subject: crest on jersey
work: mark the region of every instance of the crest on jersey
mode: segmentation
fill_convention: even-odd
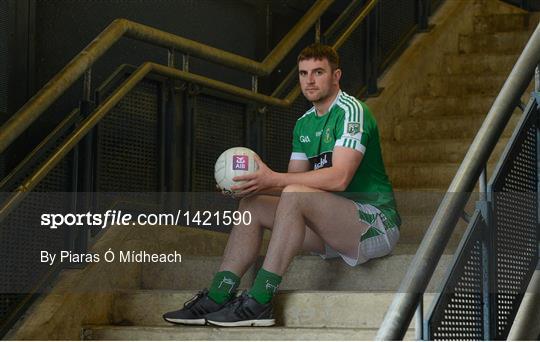
[[[330,128],[326,128],[324,135],[324,139],[323,137],[325,143],[329,143],[331,140],[331,132]]]
[[[348,123],[347,128],[347,133],[352,135],[356,134],[360,132],[360,123],[351,122],[353,123]]]

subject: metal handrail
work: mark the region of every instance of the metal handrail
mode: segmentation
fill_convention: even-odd
[[[214,62],[246,72],[261,76],[270,74],[309,29],[322,15],[335,0],[318,0],[261,63],[248,58],[144,25],[124,19],[116,19],[106,28],[69,63],[60,71],[34,96],[0,128],[0,153],[4,152],[7,147],[28,127],[61,95],[105,53],[119,40],[124,36],[155,45],[184,52],[190,55]]]
[[[449,187],[448,191],[442,201],[394,298],[376,335],[376,340],[393,340],[402,339],[413,316],[419,300],[424,293],[460,215],[483,168],[492,152],[523,93],[526,89],[536,67],[540,61],[540,25],[538,25],[527,44],[493,104]]]
[[[376,5],[378,2],[378,0],[372,0],[367,3],[353,21],[344,32],[340,35],[336,41],[332,46],[336,50],[340,48],[346,41],[354,31],[363,21]],[[298,71],[296,66],[295,66],[273,92],[271,96],[278,96],[283,90],[289,82],[291,82],[296,75]],[[349,5],[339,18],[335,21],[338,22],[343,21],[346,16],[347,11],[352,10],[353,6]],[[327,37],[335,31],[337,25],[332,25],[324,34],[325,37]],[[292,92],[297,92],[298,95],[300,91],[299,85],[297,85]]]
[[[299,85],[292,89],[285,99],[281,99],[254,92],[243,88],[195,74],[151,62],[146,62],[139,67],[128,79],[118,87],[114,93],[85,120],[80,125],[52,155],[47,161],[40,165],[36,171],[4,201],[0,210],[0,222],[2,222],[9,214],[26,196],[60,161],[104,116],[148,74],[152,72],[173,78],[183,80],[266,104],[278,106],[289,106],[300,93]],[[371,0],[356,17],[350,27],[342,33],[333,47],[338,49],[346,40],[375,6],[378,0]],[[282,85],[287,81],[283,80]]]

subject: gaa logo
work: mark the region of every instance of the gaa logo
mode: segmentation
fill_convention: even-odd
[[[309,143],[311,142],[309,136],[305,136],[301,135],[299,139],[301,143]]]
[[[247,171],[248,169],[248,165],[249,159],[247,155],[233,155],[233,165],[232,169],[235,170],[240,170]]]

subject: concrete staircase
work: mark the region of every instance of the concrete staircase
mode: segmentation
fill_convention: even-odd
[[[207,286],[220,261],[221,257],[186,257],[180,265],[157,265],[143,266],[141,289],[115,291],[110,313],[111,325],[87,326],[82,329],[81,338],[89,340],[163,340],[167,339],[182,340],[225,340],[229,339],[300,340],[308,339],[321,340],[366,340],[373,339],[405,271],[413,256],[409,253],[374,260],[365,266],[352,269],[339,260],[325,261],[313,256],[300,256],[295,259],[283,281],[279,295],[275,298],[276,327],[264,328],[226,328],[173,326],[160,319],[163,312],[176,309],[193,296],[196,290]],[[443,257],[429,290],[434,292],[435,285],[441,281],[451,261],[452,256],[448,254]],[[255,272],[253,268],[243,279],[240,287],[247,288],[251,284]],[[429,305],[434,297],[432,292],[424,296],[425,305]],[[405,338],[414,339],[414,321]]]
[[[182,340],[187,339],[239,339],[256,339],[271,340],[280,339],[295,340],[299,339],[328,340],[368,340],[373,338],[392,298],[392,293],[370,293],[346,291],[335,292],[331,291],[283,291],[276,297],[275,306],[278,327],[266,328],[249,328],[223,329],[207,327],[174,327],[160,319],[162,308],[174,309],[178,304],[186,301],[194,294],[190,291],[133,291],[118,293],[114,303],[113,314],[114,326],[106,326],[87,328],[83,331],[83,339],[143,339],[147,340],[162,339]],[[414,335],[410,331],[406,337],[410,340]],[[426,302],[431,300],[433,295],[426,296]],[[369,308],[366,308],[366,303],[370,303]],[[125,326],[135,324],[137,327]]]
[[[324,260],[314,256],[304,255],[296,257],[285,276],[275,303],[277,326],[268,328],[225,328],[173,326],[160,319],[163,313],[180,307],[199,290],[209,286],[212,277],[218,267],[227,238],[227,234],[188,228],[155,231],[134,229],[129,233],[137,235],[121,247],[151,251],[147,246],[154,246],[156,252],[180,251],[183,255],[182,264],[141,264],[133,273],[139,274],[135,288],[116,287],[112,292],[111,304],[107,306],[107,324],[98,323],[84,326],[80,338],[88,340],[243,340],[249,339],[280,340],[369,340],[373,338],[431,220],[472,140],[537,21],[531,19],[531,15],[492,0],[475,0],[483,14],[474,16],[471,30],[460,34],[457,49],[446,55],[440,69],[424,80],[425,88],[414,100],[415,109],[394,126],[392,138],[382,141],[387,169],[396,190],[396,197],[403,222],[400,242],[392,255],[374,260],[360,267],[350,268],[338,259]],[[431,302],[452,261],[452,255],[466,227],[461,219],[436,270],[424,299],[426,306]],[[243,277],[241,288],[249,288],[260,262]],[[512,132],[509,127],[494,154],[499,155]],[[465,211],[472,212],[476,198],[472,195]],[[410,326],[405,339],[414,339],[414,332]],[[519,118],[517,112],[508,125],[513,127]],[[487,165],[492,168],[496,161],[496,156]],[[483,4],[489,4],[487,15]],[[265,235],[265,247],[269,237]]]
[[[155,244],[159,252],[181,251],[183,255],[181,264],[141,264],[139,283],[136,289],[118,289],[114,291],[109,313],[109,325],[87,325],[82,328],[81,338],[88,340],[196,340],[200,339],[211,340],[243,339],[289,340],[320,339],[333,340],[369,340],[373,338],[413,257],[421,238],[432,217],[428,214],[434,211],[444,194],[428,190],[411,194],[396,194],[404,219],[402,239],[392,255],[374,260],[360,267],[351,268],[338,259],[324,260],[316,256],[302,255],[296,257],[285,275],[275,302],[277,326],[268,328],[224,328],[173,326],[160,319],[163,313],[180,307],[200,289],[208,286],[221,261],[221,255],[227,239],[226,234],[192,228],[181,228],[161,236],[156,235],[155,230],[144,229],[137,232],[137,240]],[[428,307],[447,271],[460,234],[455,234],[434,275],[424,298],[424,304]],[[241,288],[249,288],[262,261],[269,238],[267,233],[259,262],[247,272],[242,279]],[[123,247],[123,249],[152,251],[147,247],[142,247],[136,242]],[[414,339],[414,321],[404,338]],[[460,223],[459,232],[463,231],[465,224]]]
[[[470,31],[460,33],[456,49],[445,54],[439,69],[429,75],[424,88],[414,99],[414,109],[409,113],[403,115],[394,127],[392,137],[383,143],[383,147],[390,177],[395,187],[404,191],[413,191],[420,187],[446,189],[458,168],[468,148],[534,28],[538,23],[538,15],[524,12],[496,1],[484,0],[475,0],[474,10],[479,14],[473,16]],[[521,111],[516,110],[493,154],[488,164],[488,171],[493,168],[519,119]],[[527,95],[522,100],[527,101]]]

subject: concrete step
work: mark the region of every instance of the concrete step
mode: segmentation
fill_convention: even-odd
[[[434,215],[428,216],[406,216],[401,218],[403,223],[401,228],[400,243],[413,245],[414,244],[419,245],[428,229],[433,219]],[[457,246],[463,235],[467,227],[466,222],[460,219],[449,241],[450,246]],[[475,209],[472,205],[473,209],[466,212],[470,214]]]
[[[409,115],[413,117],[423,118],[449,116],[454,116],[467,113],[469,115],[486,115],[495,100],[496,96],[479,96],[475,95],[461,96],[447,96],[443,97],[437,96],[430,96],[422,95],[414,98],[414,109]]]
[[[489,75],[500,76],[507,76],[509,75],[519,56],[519,54],[501,54],[473,53],[466,54],[451,54],[445,55],[443,71],[449,75],[456,74],[480,75],[491,76]]]
[[[412,260],[418,245],[398,244],[406,254],[395,254],[371,260],[367,263],[353,268],[347,265],[339,258],[324,260],[317,256],[297,256],[291,264],[280,286],[280,290],[325,291],[356,291],[395,292]],[[196,257],[184,256],[180,264],[167,263],[159,264],[141,264],[141,289],[192,290],[199,290],[209,286],[221,263],[221,257]],[[451,254],[444,254],[428,288],[428,292],[437,289],[452,258]],[[245,288],[251,286],[256,272],[262,263],[262,257],[257,264],[244,275],[240,287]],[[396,253],[400,251],[397,247]],[[451,246],[454,250],[456,246]]]
[[[426,94],[432,96],[437,96],[444,97],[448,96],[452,97],[477,95],[478,96],[491,96],[494,98],[498,94],[508,75],[479,75],[472,77],[466,74],[439,75],[436,74],[428,76]]]
[[[430,162],[435,163],[457,163],[462,161],[473,139],[474,138],[457,139],[421,140],[416,140],[408,142],[398,143],[383,143],[383,153],[385,162],[392,164],[401,163],[414,163],[412,162],[426,163]],[[510,139],[506,136],[497,144],[494,152],[494,156],[499,156]]]
[[[377,329],[382,321],[395,294],[382,292],[356,292],[348,291],[344,292],[332,291],[281,291],[274,297],[274,315],[277,326],[285,327],[312,328],[364,328]],[[146,290],[133,291],[118,291],[114,297],[111,321],[113,325],[160,326],[172,326],[161,318],[163,313],[179,309],[196,294],[192,291]],[[429,307],[435,295],[427,293],[424,297],[424,307]],[[410,328],[415,328],[413,323]]]
[[[485,119],[486,115],[459,115],[455,116],[447,116],[417,119],[409,119],[396,125],[394,129],[394,137],[396,141],[400,143],[421,140],[458,139],[472,139],[477,133],[482,124]],[[520,115],[516,114],[511,117],[503,134],[503,137],[509,137],[513,129],[519,120]]]
[[[262,328],[258,327],[244,328],[187,327],[166,327],[144,326],[133,327],[119,326],[96,326],[90,327],[88,326],[83,329],[81,338],[85,340],[374,340],[378,329],[324,328],[300,328],[270,327]],[[409,340],[414,339],[414,331],[407,331],[404,339]]]
[[[449,186],[457,171],[461,163],[402,163],[387,166],[386,169],[388,175],[393,185],[398,188],[420,188],[424,187],[445,188]],[[494,167],[494,164],[488,164],[488,174],[490,174]]]
[[[400,212],[403,217],[426,216],[433,217],[440,204],[440,203],[446,194],[447,189],[406,189],[400,188],[402,189],[395,189],[394,194],[399,212]],[[479,198],[478,193],[473,191],[470,196],[466,209],[470,211],[474,209],[474,204]],[[405,229],[401,229],[401,238],[405,232]]]
[[[478,15],[493,14],[516,13],[528,13],[521,8],[509,4],[499,0],[474,0],[473,7],[474,13],[478,13]]]
[[[465,54],[476,53],[486,53],[493,54],[497,53],[506,54],[518,54],[522,52],[531,34],[529,31],[517,31],[513,32],[481,33],[461,34],[458,39],[458,51]]]
[[[509,13],[504,14],[499,14],[481,15],[473,17],[473,31],[476,33],[495,33],[500,32],[523,31],[528,30],[535,26],[535,23],[531,16],[527,13]]]
[[[414,118],[433,118],[438,117],[466,115],[471,116],[476,116],[487,115],[493,104],[498,94],[488,95],[481,95],[445,96],[433,96],[422,94],[414,98],[414,105],[413,109],[408,116]],[[531,93],[534,88],[534,82],[531,81],[528,87],[520,98],[523,103],[528,103]],[[516,107],[514,111],[515,116],[522,113],[520,109]]]

